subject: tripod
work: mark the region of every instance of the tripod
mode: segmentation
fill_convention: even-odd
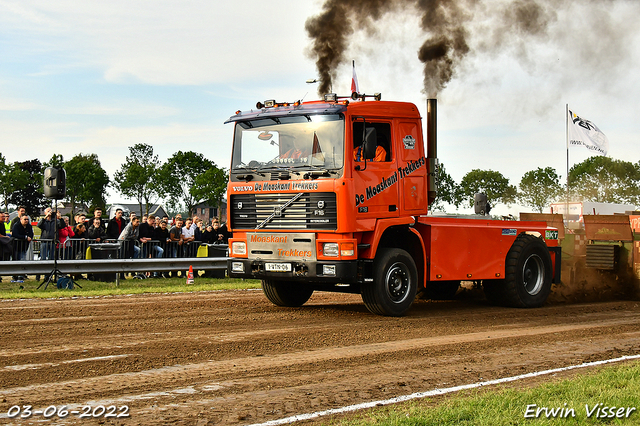
[[[67,276],[60,272],[57,266],[58,256],[59,237],[58,232],[58,222],[59,220],[57,216],[58,212],[57,205],[57,200],[54,200],[54,210],[53,214],[55,219],[54,220],[54,237],[52,241],[52,249],[54,253],[54,268],[46,279],[36,288],[39,289],[44,285],[45,291],[52,280],[57,284],[58,279],[58,275],[63,276]],[[72,277],[68,276],[74,286],[82,287],[74,281]]]

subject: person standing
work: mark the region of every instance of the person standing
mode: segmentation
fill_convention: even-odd
[[[98,243],[104,242],[107,237],[105,230],[101,226],[101,222],[99,218],[94,218],[92,224],[87,231],[87,238],[93,240]]]
[[[74,229],[75,236],[72,247],[73,249],[73,258],[79,260],[85,258],[86,251],[88,246],[86,240],[88,237],[88,232],[85,223],[77,223]]]
[[[110,220],[106,229],[106,236],[108,239],[117,240],[127,224],[126,220],[123,216],[123,210],[119,208],[116,211],[115,216]]]
[[[176,218],[175,224],[169,231],[169,236],[171,252],[171,257],[182,257],[182,252],[183,238],[182,229],[183,223],[181,218]]]
[[[147,217],[147,223],[140,223],[139,235],[140,241],[143,245],[143,257],[147,257],[150,253],[153,258],[161,258],[164,251],[162,247],[157,243],[153,243],[155,231],[155,224],[156,220],[155,216],[152,214]]]
[[[34,237],[32,226],[27,215],[23,214],[20,219],[21,220],[12,227],[12,237],[14,240],[14,250],[13,252],[14,260],[20,261],[26,259],[26,254],[30,244]],[[27,276],[14,276],[13,282],[24,282]]]
[[[138,217],[131,218],[130,224],[127,224],[118,238],[118,240],[122,241],[124,246],[124,258],[140,258],[140,248],[136,244],[137,241],[139,241],[139,227],[140,221]]]
[[[58,247],[62,255],[58,258],[67,260],[71,259],[71,255],[72,251],[70,238],[74,237],[75,233],[69,224],[69,217],[67,216],[62,217],[63,222],[60,224],[64,225],[58,229],[58,233],[59,243]],[[60,215],[60,212],[57,213]]]
[[[0,260],[5,261],[10,260],[12,253],[12,247],[10,235],[8,237],[5,225],[5,217],[8,217],[8,213],[0,212]],[[2,281],[2,277],[0,277],[0,282]]]
[[[154,229],[153,236],[154,240],[158,241],[159,246],[163,249],[163,253],[161,257],[170,257],[170,252],[168,250],[170,242],[169,231],[168,226],[167,228],[168,223],[165,219],[159,222],[159,226]],[[161,275],[165,277],[165,278],[169,278],[170,276],[169,272],[164,272],[162,273],[158,273],[158,278]],[[153,277],[156,277],[155,273]]]
[[[32,226],[29,220],[29,217],[25,214],[20,218],[20,222],[16,223],[12,229],[12,236],[18,243],[15,247],[14,252],[14,256],[16,260],[25,260],[26,254],[28,248],[30,243],[34,237]]]
[[[26,215],[26,208],[23,206],[19,206],[17,210],[18,214],[13,220],[11,220],[9,228],[12,230],[16,223],[19,223],[22,216],[25,215]]]
[[[0,226],[1,230],[0,233],[4,236],[10,237],[11,235],[11,231],[9,223],[9,213],[7,212],[0,212]]]
[[[184,227],[182,229],[183,249],[185,257],[196,257],[194,248],[194,244],[192,244],[195,240],[195,226],[194,226],[191,218],[190,217],[186,219]]]
[[[221,244],[228,244],[228,239],[231,237],[231,233],[229,231],[226,223],[223,223],[218,230],[219,240]]]
[[[40,256],[41,260],[49,260],[53,259],[54,247],[56,236],[56,220],[53,213],[52,208],[49,207],[44,210],[44,217],[37,223],[37,227],[41,230]],[[60,228],[65,225],[62,223],[58,222],[57,227]]]
[[[107,223],[106,219],[102,217],[102,210],[100,207],[96,207],[94,210],[94,217],[89,220],[93,223],[93,219],[98,218],[99,218],[101,222],[101,226],[106,229],[106,225]]]

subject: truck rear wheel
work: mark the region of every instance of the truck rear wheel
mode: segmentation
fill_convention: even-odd
[[[389,249],[380,249],[374,261],[373,282],[363,286],[362,293],[363,302],[372,313],[389,316],[403,316],[408,310],[414,301],[417,289],[417,269],[413,260],[405,250],[391,248]]]
[[[552,265],[548,247],[541,239],[531,235],[523,234],[516,238],[506,257],[504,287],[503,297],[506,305],[515,307],[530,308],[542,306],[545,302],[551,290],[552,272]]]
[[[310,288],[301,283],[272,280],[262,280],[262,288],[265,295],[269,301],[278,306],[291,307],[298,307],[307,302],[313,293],[313,289]]]

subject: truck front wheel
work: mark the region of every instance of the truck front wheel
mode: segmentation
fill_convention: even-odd
[[[363,286],[362,293],[362,299],[366,306],[372,313],[389,316],[403,316],[413,304],[417,289],[417,269],[413,260],[405,250],[390,248],[388,249],[380,249],[374,261],[373,282]]]
[[[314,290],[300,283],[272,280],[262,280],[262,288],[265,295],[269,301],[278,306],[291,307],[298,307],[307,302],[313,293]]]

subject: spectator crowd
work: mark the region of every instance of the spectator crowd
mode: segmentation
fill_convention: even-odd
[[[133,211],[126,220],[122,209],[117,209],[113,218],[109,220],[103,216],[100,208],[95,208],[93,217],[87,218],[85,214],[79,213],[74,218],[75,226],[71,228],[68,216],[61,216],[60,212],[54,213],[51,208],[45,209],[43,217],[35,225],[41,230],[39,239],[35,240],[39,247],[33,247],[34,235],[32,224],[24,206],[18,206],[18,215],[9,222],[9,213],[0,212],[0,245],[3,261],[14,260],[26,260],[29,252],[35,251],[39,248],[39,257],[43,260],[53,260],[57,251],[57,259],[63,260],[88,258],[94,244],[117,243],[118,258],[155,258],[196,257],[202,253],[198,251],[204,245],[227,244],[230,234],[225,224],[221,225],[216,217],[207,225],[197,216],[189,217],[185,219],[179,214],[172,219],[166,216],[160,218],[151,214],[138,217]],[[25,276],[13,276],[13,282],[24,282]]]

